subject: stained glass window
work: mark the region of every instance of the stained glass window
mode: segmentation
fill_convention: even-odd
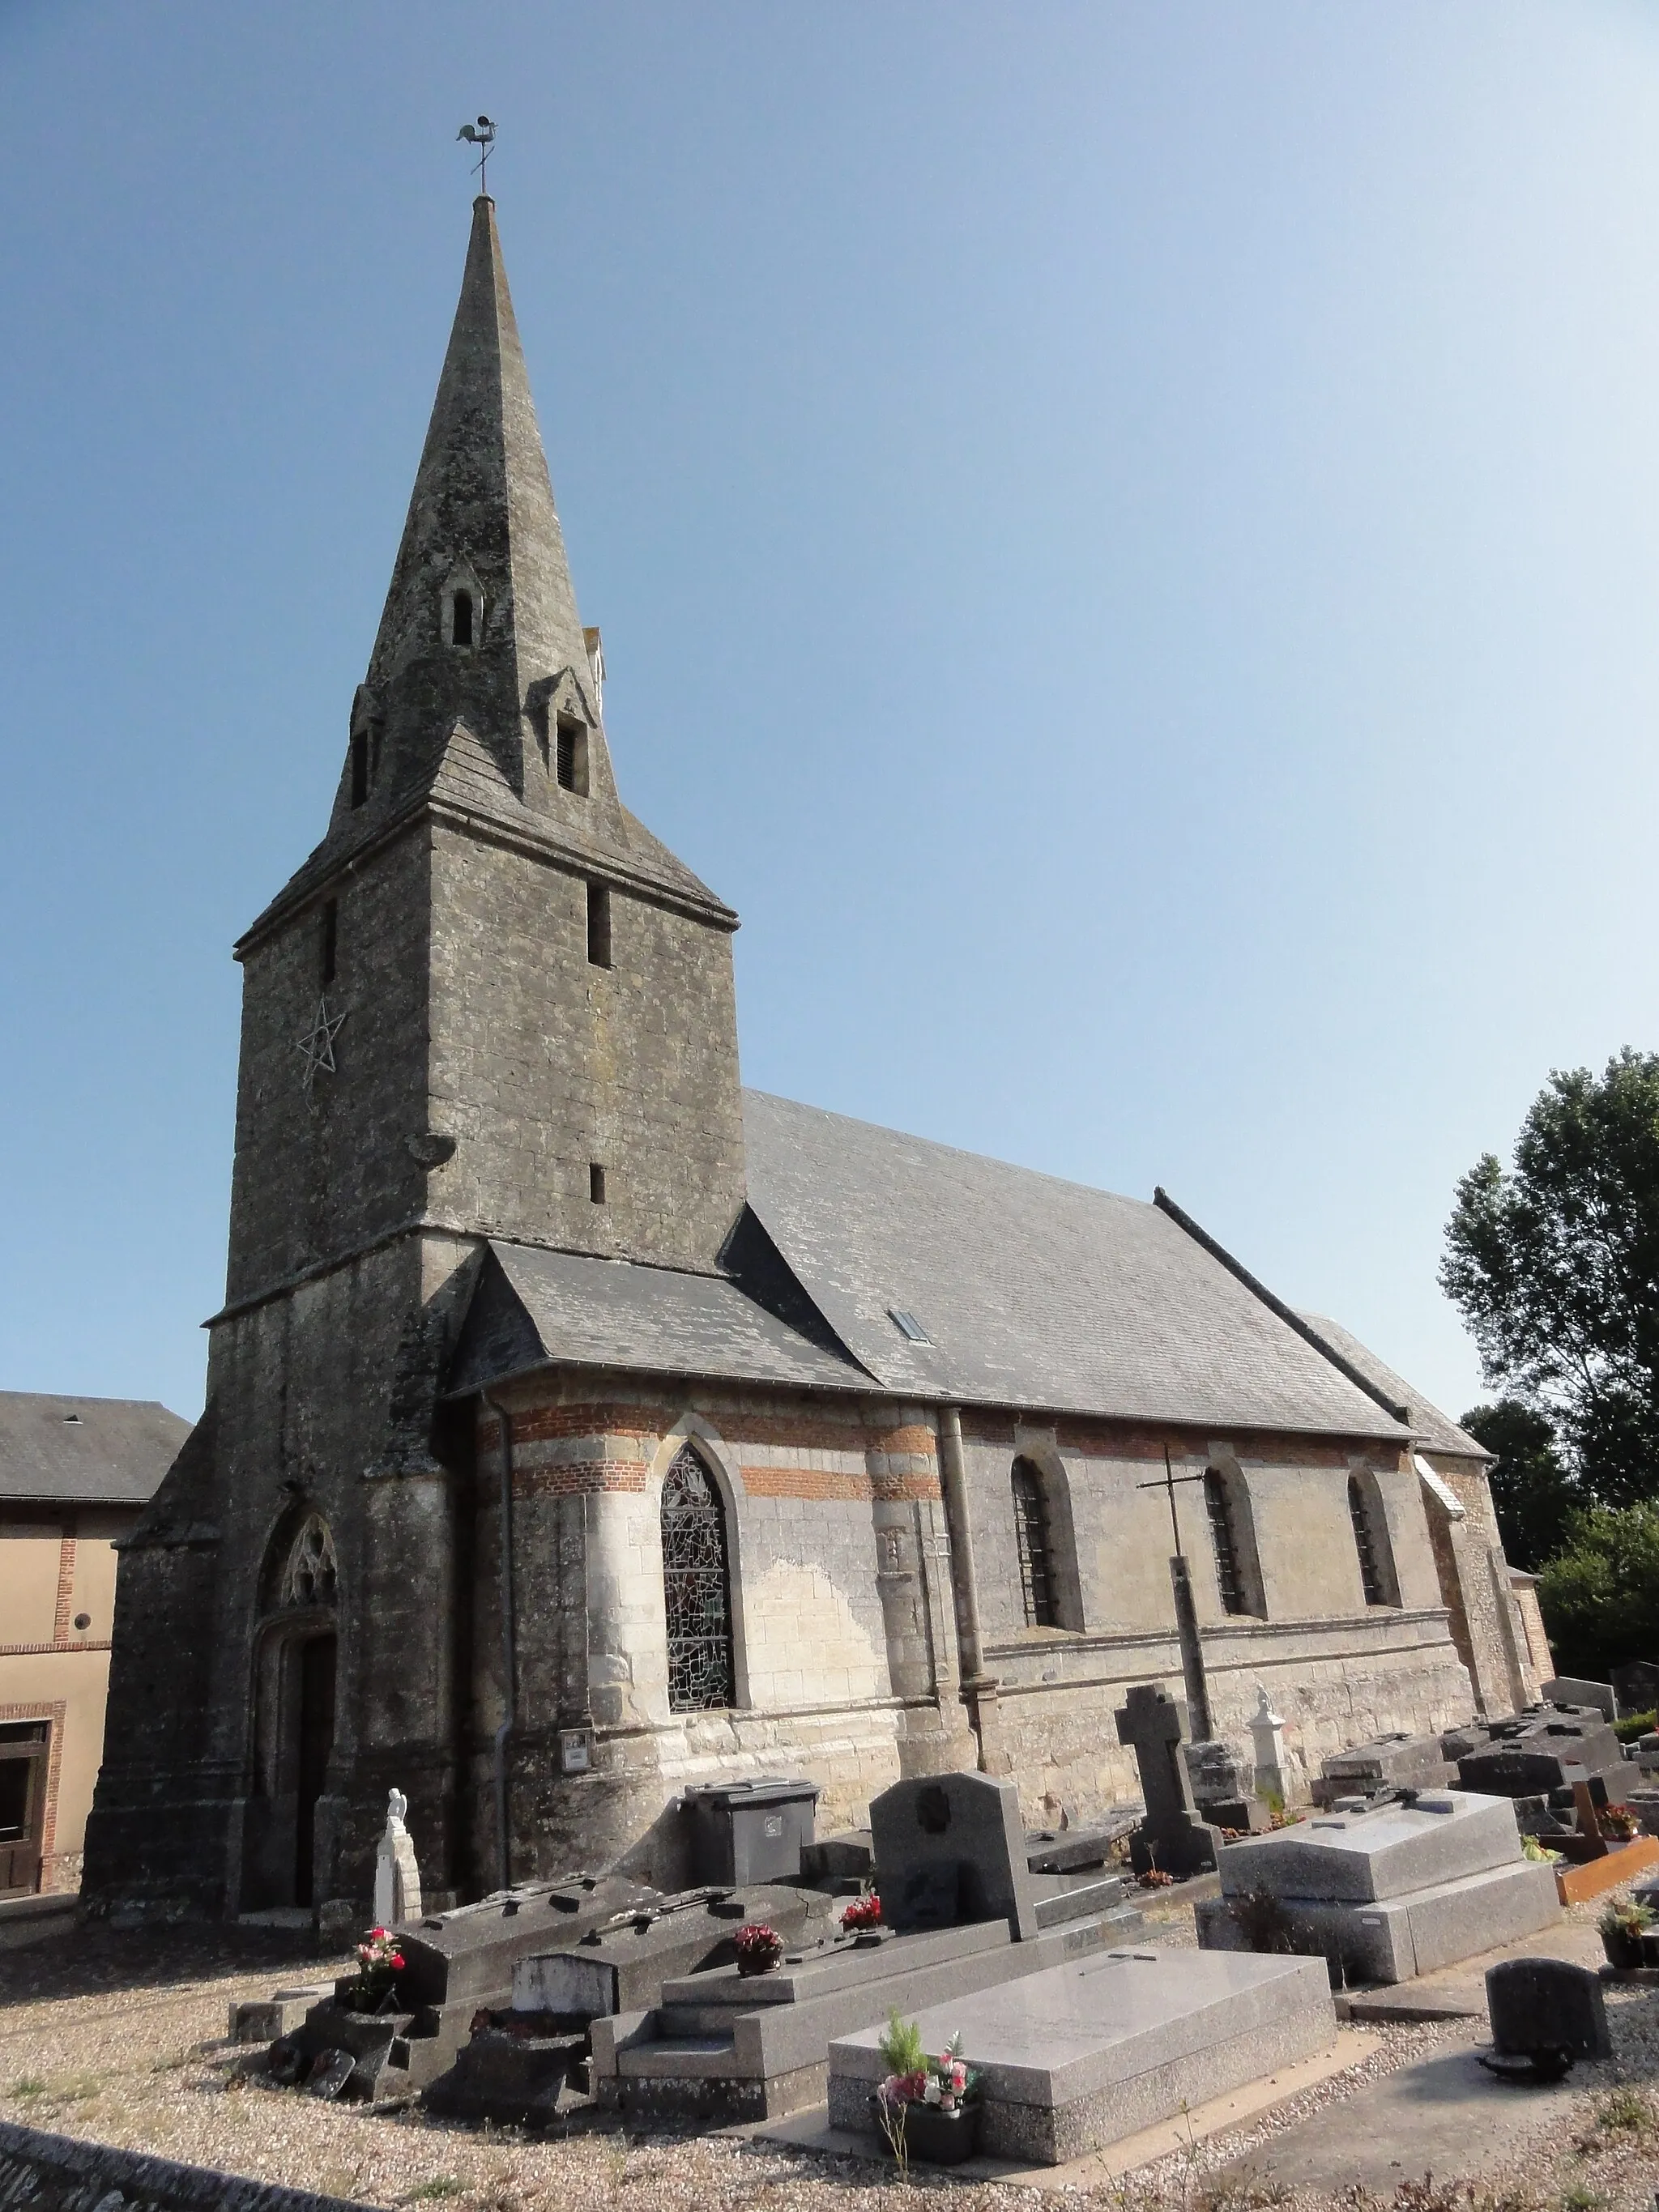
[[[690,1445],[681,1449],[664,1480],[660,1516],[667,1629],[669,1699],[671,1711],[690,1711],[728,1707],[735,1699],[733,1650],[726,1533],[723,1504],[714,1481]]]
[[[1047,1516],[1041,1476],[1030,1462],[1021,1457],[1012,1463],[1012,1486],[1018,1558],[1024,1617],[1027,1626],[1054,1626],[1058,1625]]]

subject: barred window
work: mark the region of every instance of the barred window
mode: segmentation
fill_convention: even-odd
[[[1228,1614],[1243,1614],[1246,1609],[1238,1547],[1226,1482],[1218,1469],[1206,1469],[1203,1485],[1214,1557],[1218,1590],[1223,1609]]]
[[[1367,1606],[1387,1605],[1399,1602],[1395,1590],[1386,1535],[1378,1528],[1372,1498],[1362,1477],[1352,1474],[1348,1480],[1348,1501],[1364,1601]]]
[[[695,1451],[687,1444],[677,1455],[664,1480],[660,1514],[667,1632],[669,1700],[672,1711],[692,1711],[729,1707],[735,1699],[733,1644],[725,1513],[718,1489]]]
[[[1028,1460],[1015,1459],[1012,1472],[1012,1489],[1018,1558],[1025,1625],[1050,1627],[1059,1626],[1046,1504],[1041,1474]]]

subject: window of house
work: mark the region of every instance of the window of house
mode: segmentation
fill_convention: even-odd
[[[1218,1595],[1224,1613],[1240,1615],[1247,1611],[1237,1540],[1227,1483],[1218,1469],[1206,1470],[1203,1487],[1213,1552]]]
[[[325,902],[321,914],[319,926],[319,981],[324,990],[335,981],[337,971],[338,905],[336,898]]]
[[[594,1205],[604,1205],[606,1201],[606,1170],[603,1164],[592,1162],[590,1165],[590,1199]]]
[[[1351,1475],[1347,1484],[1348,1503],[1364,1601],[1367,1606],[1395,1604],[1399,1602],[1394,1580],[1391,1552],[1380,1510],[1380,1501],[1363,1475]]]
[[[561,716],[556,720],[556,781],[562,787],[582,797],[588,794],[588,736],[586,727],[574,719]]]
[[[1030,1461],[1018,1457],[1012,1469],[1012,1489],[1018,1561],[1024,1620],[1028,1626],[1055,1627],[1059,1622],[1048,1522],[1042,1475]]]
[[[586,921],[587,959],[591,964],[607,969],[611,965],[611,894],[607,886],[589,883],[586,893]]]
[[[474,605],[471,592],[458,588],[453,593],[452,604],[451,642],[457,647],[471,647],[474,642]]]
[[[726,1519],[723,1504],[714,1481],[689,1444],[679,1450],[663,1482],[660,1518],[667,1637],[669,1703],[672,1711],[690,1711],[728,1708],[735,1700],[735,1673]]]

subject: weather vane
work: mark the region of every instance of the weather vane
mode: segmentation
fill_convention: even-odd
[[[480,194],[487,195],[487,161],[496,137],[496,125],[485,115],[480,114],[475,122],[464,125],[458,133],[458,141],[465,141],[481,149],[475,173],[480,177]]]

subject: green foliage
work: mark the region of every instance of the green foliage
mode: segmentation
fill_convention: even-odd
[[[1615,1735],[1622,1743],[1632,1743],[1644,1735],[1652,1732],[1659,1723],[1659,1711],[1651,1711],[1627,1716],[1613,1723]]]
[[[1564,1674],[1605,1681],[1613,1665],[1659,1652],[1659,1505],[1633,1504],[1620,1508],[1596,1506],[1578,1513],[1571,1524],[1566,1547],[1539,1570],[1539,1598],[1559,1668]]]
[[[1624,1050],[1598,1079],[1587,1069],[1555,1073],[1525,1117],[1510,1173],[1488,1153],[1459,1182],[1440,1280],[1474,1334],[1488,1382],[1552,1420],[1585,1490],[1605,1504],[1625,1505],[1650,1496],[1659,1458],[1659,1056]]]
[[[1572,1513],[1583,1497],[1558,1455],[1553,1425],[1542,1414],[1513,1397],[1476,1407],[1462,1416],[1461,1425],[1495,1456],[1490,1474],[1492,1498],[1506,1556],[1513,1565],[1534,1567],[1562,1548]]]
[[[903,2021],[896,2007],[890,2010],[889,2019],[879,2041],[879,2049],[890,2073],[901,2076],[920,2071],[926,2066],[927,2056],[917,2022]]]

